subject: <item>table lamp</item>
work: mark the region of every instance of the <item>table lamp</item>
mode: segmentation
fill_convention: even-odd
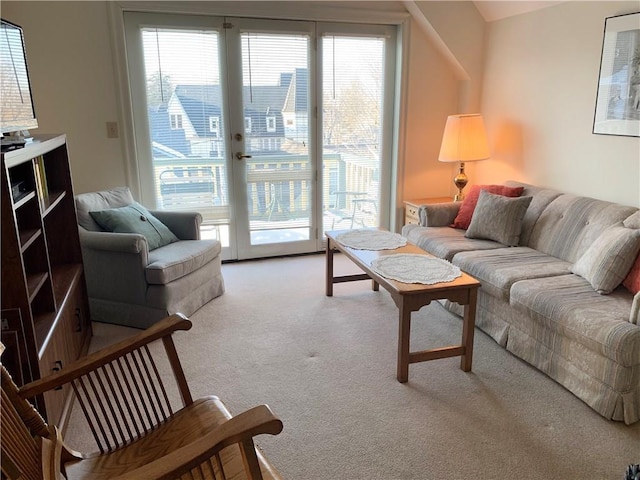
[[[459,114],[448,116],[444,132],[438,160],[442,162],[460,162],[459,172],[454,179],[454,183],[458,189],[458,193],[454,196],[454,201],[460,201],[464,199],[462,191],[468,182],[464,169],[465,162],[484,160],[490,157],[484,122],[481,114]]]

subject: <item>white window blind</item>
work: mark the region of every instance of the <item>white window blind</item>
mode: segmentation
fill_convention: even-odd
[[[164,209],[198,211],[203,215],[204,224],[219,224],[229,222],[229,202],[225,158],[223,109],[220,83],[219,48],[219,33],[214,30],[171,28],[142,28],[149,126],[152,145],[153,167],[157,204]]]

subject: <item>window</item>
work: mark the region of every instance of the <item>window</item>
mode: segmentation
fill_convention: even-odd
[[[245,117],[244,120],[245,129],[245,133],[251,133],[252,129],[252,126],[251,117]]]
[[[267,126],[267,132],[271,133],[276,132],[276,117],[274,116],[270,116],[266,118]]]
[[[170,119],[171,129],[175,130],[178,129],[182,129],[183,127],[182,115],[180,114],[171,114]]]
[[[212,136],[216,138],[220,138],[220,121],[219,117],[215,116],[211,116],[210,118],[209,116],[209,131],[213,134]]]

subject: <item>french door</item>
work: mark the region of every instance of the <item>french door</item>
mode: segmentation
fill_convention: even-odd
[[[385,54],[389,35],[349,36],[312,22],[133,13],[125,13],[125,30],[141,200],[162,209],[198,211],[204,216],[202,235],[221,239],[224,259],[238,259],[317,251],[321,248],[323,230],[379,225],[385,214],[382,183],[389,176],[383,162],[390,145],[383,132]],[[368,69],[358,68],[353,48],[366,52]]]

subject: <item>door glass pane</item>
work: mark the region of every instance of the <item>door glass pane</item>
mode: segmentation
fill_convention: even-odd
[[[244,134],[246,154],[252,156],[246,160],[247,197],[251,245],[310,240],[311,217],[312,171],[309,155],[309,116],[308,35],[245,32],[241,34],[242,57]]]
[[[385,42],[383,38],[332,35],[323,37],[323,81],[322,96],[323,130],[322,140],[323,170],[323,230],[347,229],[379,226],[379,220],[382,125]]]
[[[224,246],[229,246],[229,228],[230,216],[223,113],[220,82],[219,33],[214,30],[163,28],[142,28],[148,112],[156,202],[159,208],[168,210],[197,211],[203,215],[202,234],[204,238],[218,238]]]

